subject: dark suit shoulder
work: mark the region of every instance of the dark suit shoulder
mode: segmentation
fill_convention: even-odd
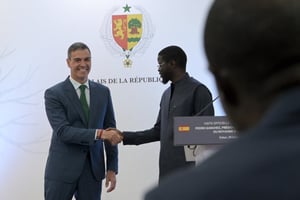
[[[183,78],[183,79],[175,83],[175,87],[186,92],[189,92],[194,93],[194,92],[197,88],[201,88],[209,91],[209,89],[202,83],[196,79],[187,75]],[[163,92],[163,96],[167,94],[171,89],[171,87],[169,87]]]
[[[99,95],[103,97],[104,99],[104,97],[109,98],[111,98],[111,94],[110,89],[106,86],[99,83],[93,81],[89,81],[90,90],[90,94],[93,95],[97,95],[95,96]]]
[[[67,79],[58,83],[57,83],[54,85],[46,89],[46,91],[49,90],[47,91],[51,90],[55,91],[59,91],[63,90],[62,91],[67,89],[67,90],[72,88],[72,85],[69,79],[67,77]]]
[[[191,76],[188,80],[187,78],[187,83],[193,86],[197,87],[201,86],[199,87],[203,87],[207,88],[207,86],[198,80],[192,77]]]
[[[109,88],[106,86],[100,83],[90,80],[89,79],[89,83],[90,87],[92,87],[104,90],[108,90],[109,92]]]

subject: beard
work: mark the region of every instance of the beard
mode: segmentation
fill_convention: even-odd
[[[164,84],[167,84],[169,81],[170,80],[162,77],[162,81],[160,81]]]
[[[160,74],[161,78],[161,82],[164,84],[167,84],[170,80],[170,78],[166,75],[168,74]]]

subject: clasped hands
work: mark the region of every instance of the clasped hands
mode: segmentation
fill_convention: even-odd
[[[115,145],[119,143],[123,140],[123,133],[119,130],[115,128],[108,128],[104,130],[103,130],[102,134],[101,139],[106,140],[107,140],[113,145]]]

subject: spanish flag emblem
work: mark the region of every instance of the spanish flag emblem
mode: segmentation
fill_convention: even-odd
[[[181,132],[189,132],[190,130],[190,126],[186,125],[182,125],[178,127],[178,131]]]

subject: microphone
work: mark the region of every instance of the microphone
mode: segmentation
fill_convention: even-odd
[[[219,96],[216,97],[203,108],[197,113],[193,116],[200,116],[202,113],[203,115],[203,113],[207,108],[208,110],[208,107],[216,101],[219,97]]]

